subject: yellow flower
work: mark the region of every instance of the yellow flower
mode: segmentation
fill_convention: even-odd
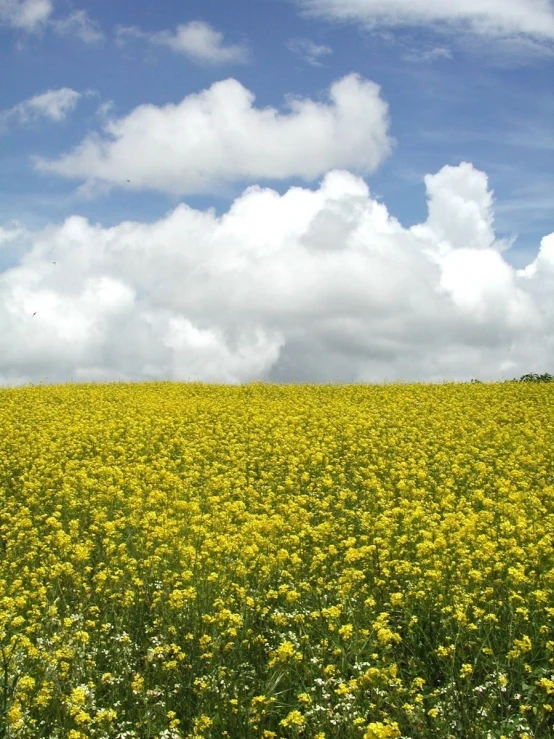
[[[338,633],[342,638],[346,640],[351,638],[353,631],[353,625],[351,624],[347,624],[343,626],[338,630]]]
[[[296,661],[300,661],[302,657],[301,653],[297,652],[292,642],[284,640],[278,648],[271,653],[269,662],[269,666],[271,667],[278,663],[284,663],[292,660]]]
[[[141,693],[144,689],[144,678],[140,674],[136,673],[135,674],[131,683],[131,688],[134,694]]]
[[[112,723],[117,717],[117,712],[113,709],[100,709],[97,713],[95,717],[95,722],[100,723]]]
[[[88,726],[92,722],[92,718],[90,714],[80,708],[78,711],[72,712],[73,718],[76,723],[81,726]]]
[[[201,732],[211,727],[213,723],[212,719],[205,715],[206,714],[202,714],[194,720],[194,728],[195,732]]]
[[[36,682],[34,678],[28,675],[24,675],[26,676],[21,677],[18,683],[18,689],[24,692],[30,692],[35,686]]]
[[[323,669],[323,673],[324,677],[329,678],[335,675],[336,671],[336,667],[334,665],[330,664]]]
[[[401,737],[401,733],[396,722],[389,725],[379,722],[374,722],[369,724],[365,733],[363,739],[396,739]]]
[[[528,635],[524,635],[521,640],[515,639],[514,641],[514,645],[513,649],[509,651],[507,655],[508,659],[514,659],[518,657],[523,653],[529,652],[532,647],[532,642]]]
[[[464,678],[469,675],[473,674],[473,669],[472,665],[466,663],[462,665],[460,672],[460,677]]]
[[[546,690],[547,694],[554,694],[554,681],[551,680],[545,677],[544,677],[535,683],[537,686],[541,687]]]
[[[34,701],[36,705],[42,708],[48,706],[52,698],[52,683],[46,681],[41,688],[39,692]]]
[[[284,719],[280,721],[280,725],[284,727],[292,726],[296,726],[300,727],[305,725],[305,718],[298,710],[294,710],[287,715]]]
[[[82,686],[78,686],[72,690],[70,698],[71,703],[75,706],[81,706],[85,704],[87,697],[87,692],[86,688]]]
[[[8,723],[15,729],[20,728],[23,724],[23,713],[19,702],[15,701],[8,710],[7,713]]]

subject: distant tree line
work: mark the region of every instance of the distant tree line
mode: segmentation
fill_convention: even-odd
[[[529,373],[520,377],[519,379],[515,378],[511,380],[506,380],[503,382],[531,382],[535,383],[540,382],[550,382],[554,381],[554,376],[548,373],[544,373],[541,375],[533,373]],[[470,383],[481,383],[483,382],[477,379],[472,379]]]

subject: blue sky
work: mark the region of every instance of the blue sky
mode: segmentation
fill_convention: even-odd
[[[326,361],[339,380],[451,378],[544,370],[528,364],[553,362],[543,325],[552,318],[545,285],[552,279],[548,249],[539,254],[540,241],[554,231],[554,133],[554,5],[548,0],[461,0],[451,8],[430,0],[275,0],[134,1],[0,0],[0,160],[0,259],[5,319],[39,305],[49,345],[29,347],[12,325],[4,327],[22,351],[12,348],[0,362],[4,385],[51,376],[57,381],[116,376],[184,379],[192,373],[209,380],[240,381],[260,377],[286,381],[327,380],[312,367]],[[447,287],[447,275],[462,269],[431,258],[422,282],[435,282],[436,297],[448,293],[458,344],[431,344],[442,360],[429,363],[402,336],[402,327],[412,337],[414,310],[429,330],[429,306],[411,304],[408,322],[399,304],[394,336],[385,354],[368,340],[374,317],[385,309],[368,303],[340,312],[350,329],[316,332],[313,315],[330,321],[335,289],[322,279],[310,290],[320,298],[307,308],[309,284],[287,283],[286,273],[309,268],[301,259],[295,269],[287,238],[304,239],[294,207],[284,207],[291,221],[271,253],[278,260],[263,274],[282,273],[283,291],[268,305],[247,311],[248,294],[219,309],[234,322],[178,302],[161,304],[154,289],[171,276],[160,271],[162,245],[154,233],[183,202],[195,212],[212,208],[216,226],[231,209],[248,211],[243,191],[252,185],[305,199],[301,191],[317,192],[328,172],[350,173],[361,184],[344,186],[365,219],[382,204],[397,236],[387,247],[391,253],[405,237],[433,240],[435,253],[475,247],[494,253],[479,295],[472,279],[477,263],[465,267],[468,284]],[[112,347],[142,328],[122,327],[118,308],[101,319],[78,302],[90,284],[120,285],[121,311],[129,310],[124,294],[147,315],[165,310],[165,332],[171,322],[202,334],[213,349],[210,362],[186,359],[194,349],[167,349],[169,339],[163,340],[165,364],[145,361],[155,343],[120,358]],[[114,234],[122,234],[129,221],[160,269],[154,285],[122,263],[113,263]],[[233,232],[237,254],[233,267],[235,278],[261,280],[248,271],[262,225],[247,217]],[[101,260],[90,271],[74,264],[67,233],[79,223],[81,248],[95,249],[91,229],[98,227],[106,242]],[[31,279],[28,269],[39,269],[40,260],[57,263],[66,277]],[[472,209],[477,213],[464,242],[447,230]],[[55,329],[70,303],[82,318],[69,330]],[[206,251],[193,264],[198,274],[220,260]],[[425,176],[452,196],[439,216],[443,194],[430,195]],[[77,329],[84,345],[76,356],[66,346]],[[216,286],[213,269],[206,291],[234,293],[227,283]],[[348,272],[342,278],[342,306],[350,292]],[[508,370],[499,340],[514,358]],[[389,295],[410,291],[393,281]],[[375,259],[366,254],[365,269],[375,272]],[[313,211],[324,224],[326,204]],[[521,272],[538,258],[532,277]],[[196,243],[222,238],[201,233]],[[253,336],[263,335],[261,354]],[[282,316],[273,306],[285,300]],[[435,217],[427,216],[433,196]],[[79,294],[67,287],[80,283]]]

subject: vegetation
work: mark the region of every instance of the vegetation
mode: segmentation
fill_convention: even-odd
[[[218,738],[500,739],[553,737],[554,681],[554,409],[551,385],[518,383],[372,386],[209,386],[167,383],[33,387],[0,390],[0,737],[6,739]]]
[[[508,380],[504,382],[550,382],[554,381],[554,376],[547,373],[540,375],[532,373],[522,375],[519,379],[515,378],[512,380]],[[477,379],[472,379],[470,383],[481,383],[481,381]]]
[[[530,373],[532,374],[527,374],[522,376],[519,381],[522,382],[549,382],[554,381],[554,376],[547,373],[540,375]]]

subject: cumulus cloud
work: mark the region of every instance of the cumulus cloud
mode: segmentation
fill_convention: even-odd
[[[45,23],[53,11],[53,4],[52,0],[0,0],[0,24],[30,32],[35,30]]]
[[[311,65],[314,66],[323,66],[319,59],[321,56],[328,55],[333,53],[330,47],[323,45],[318,45],[306,38],[292,38],[287,43],[287,48],[292,52],[297,54]]]
[[[97,22],[92,20],[84,10],[76,10],[66,17],[58,20],[52,21],[52,26],[59,35],[70,36],[75,36],[84,42],[89,44],[96,43],[102,40],[104,36]]]
[[[60,122],[66,118],[68,114],[74,110],[82,94],[70,88],[62,88],[55,90],[50,90],[19,103],[7,110],[0,112],[0,122],[5,124],[14,121],[22,124],[26,124],[34,122],[41,118],[46,118],[55,122]]]
[[[406,229],[374,198],[364,180],[344,169],[328,172],[316,190],[293,186],[283,194],[255,185],[246,189],[220,218],[211,210],[202,212],[181,204],[156,223],[125,222],[107,229],[76,215],[36,233],[0,230],[24,254],[18,264],[0,275],[0,385],[47,381],[52,382],[167,379],[243,383],[256,379],[278,382],[380,382],[400,379],[425,381],[495,379],[551,370],[554,358],[554,233],[543,239],[537,259],[524,270],[515,270],[504,260],[493,230],[493,200],[485,174],[465,162],[425,177],[429,212],[426,222]]]
[[[309,15],[333,20],[358,22],[370,29],[387,27],[416,26],[433,26],[462,29],[484,36],[498,38],[522,35],[549,40],[554,40],[554,10],[551,0],[458,0],[452,3],[441,0],[294,0]]]
[[[175,195],[208,192],[219,183],[266,179],[280,180],[295,177],[311,182],[333,168],[348,168],[364,174],[373,172],[391,150],[392,142],[388,135],[389,120],[387,103],[381,98],[379,86],[353,73],[331,84],[328,103],[289,97],[286,102],[291,113],[281,113],[270,107],[261,109],[254,106],[255,95],[233,78],[218,82],[208,89],[185,97],[180,103],[162,106],[140,105],[125,117],[104,123],[104,136],[96,134],[87,137],[72,151],[53,161],[35,157],[37,171],[85,180],[86,192],[93,192],[96,185],[108,184],[139,189],[154,189]]]
[[[165,46],[177,53],[183,54],[196,63],[204,65],[215,65],[248,62],[250,57],[248,50],[244,45],[224,45],[223,40],[223,33],[217,31],[208,23],[201,21],[192,21],[187,24],[180,24],[175,31],[145,32],[136,26],[118,27],[116,33],[118,42],[122,43],[129,38],[145,39],[151,43]]]

